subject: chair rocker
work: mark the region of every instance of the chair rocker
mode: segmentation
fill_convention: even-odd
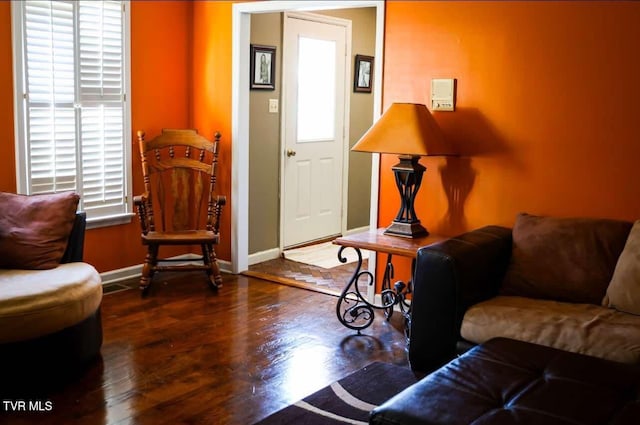
[[[222,279],[214,248],[220,241],[219,228],[221,211],[226,202],[226,196],[214,196],[218,158],[218,146],[221,135],[217,131],[213,142],[199,135],[196,130],[185,130],[163,129],[161,135],[147,142],[144,131],[137,131],[144,183],[144,194],[134,198],[142,229],[142,244],[146,246],[148,251],[145,259],[140,282],[141,295],[146,296],[155,273],[159,271],[181,271],[204,270],[208,277],[208,284],[214,291],[222,286]],[[176,261],[185,262],[181,259],[158,258],[159,247],[163,245],[201,246],[202,255],[201,260],[203,264],[182,264],[164,265]]]

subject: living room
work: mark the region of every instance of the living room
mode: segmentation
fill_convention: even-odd
[[[395,102],[429,103],[431,79],[455,77],[457,84],[455,112],[435,112],[433,116],[460,157],[420,159],[427,168],[416,203],[417,215],[433,234],[452,236],[488,225],[513,226],[519,212],[558,217],[597,217],[634,222],[640,215],[640,202],[634,182],[640,150],[637,132],[637,100],[640,96],[640,60],[635,53],[640,35],[640,3],[623,1],[577,2],[532,1],[525,2],[387,1],[384,6],[384,58],[376,58],[382,65],[382,111]],[[229,196],[221,218],[221,241],[215,250],[222,264],[232,265],[233,210],[233,80],[233,1],[132,1],[131,5],[131,143],[135,144],[135,131],[142,129],[149,135],[159,135],[162,128],[195,128],[208,137],[221,131],[217,192]],[[193,306],[174,306],[181,312],[164,317],[169,324],[179,316],[184,334],[197,333],[195,326],[217,321],[215,316],[207,318],[206,308],[215,308],[216,315],[233,316],[237,323],[227,333],[243,332],[245,325],[278,318],[279,308],[258,303],[260,298],[281,299],[304,306],[279,327],[307,326],[315,341],[326,331],[328,343],[319,344],[321,352],[339,352],[340,338],[355,334],[339,325],[333,312],[334,299],[290,288],[273,290],[265,283],[248,284],[245,278],[227,274],[217,297],[207,295],[205,286],[195,282],[180,282],[192,289],[163,290],[172,285],[159,287],[158,294],[142,301],[136,291],[129,291],[127,305],[107,307],[110,295],[105,295],[102,306],[120,314],[135,310],[135,316],[106,322],[102,356],[107,358],[126,343],[109,344],[118,332],[160,332],[159,321],[148,325],[141,305],[161,316],[163,301],[181,297],[205,298],[194,316],[206,315],[192,325],[182,319]],[[175,404],[162,406],[171,393],[181,394],[179,380],[169,374],[144,387],[119,393],[116,385],[79,402],[102,414],[98,421],[88,422],[79,413],[77,423],[151,422],[217,422],[205,413],[181,416],[175,412],[197,408],[176,396]],[[277,397],[241,419],[229,416],[217,423],[254,422],[294,401],[376,360],[406,364],[401,326],[396,317],[389,325],[378,317],[367,333],[381,340],[382,348],[367,340],[339,359],[329,372],[289,395]],[[1,141],[0,191],[15,193],[17,189],[11,1],[0,3],[0,99],[0,129]],[[136,217],[128,223],[89,229],[85,233],[84,260],[104,275],[142,264],[145,254]],[[398,159],[394,154],[380,156],[377,224],[384,227],[394,219],[398,206],[397,188],[390,169]],[[133,154],[130,167],[133,178],[131,197],[143,191],[140,159]],[[312,349],[299,355],[303,360],[291,374],[313,374],[315,354]],[[129,374],[140,368],[149,353],[141,349],[127,365]],[[56,407],[62,423],[72,421],[74,404]],[[409,261],[398,265],[395,279],[408,280],[411,274]],[[258,299],[257,304],[234,311],[234,303],[241,298]],[[282,385],[268,390],[285,394],[289,375],[269,381]],[[145,416],[135,410],[174,412],[174,416]],[[45,412],[21,423],[50,423]],[[83,388],[73,388],[68,403],[81,399]],[[108,374],[108,363],[103,371],[89,371],[98,381]],[[246,364],[229,362],[224,371],[242,369]],[[144,398],[152,383],[158,386],[156,394]],[[173,249],[167,255],[183,255],[185,250]],[[217,403],[214,398],[204,398],[201,403]],[[230,383],[226,390],[245,385]],[[157,374],[168,365],[160,363]],[[103,323],[111,319],[103,313]],[[271,310],[276,316],[262,315]]]

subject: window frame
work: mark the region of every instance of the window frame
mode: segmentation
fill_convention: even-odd
[[[27,111],[28,103],[26,99],[26,76],[25,25],[24,2],[11,2],[12,26],[12,31],[14,103],[14,132],[17,193],[30,195],[29,179],[27,127],[28,123]],[[95,228],[130,223],[133,217],[132,174],[131,89],[131,61],[130,0],[122,0],[123,14],[123,42],[124,56],[123,61],[124,86],[123,107],[124,111],[123,124],[123,187],[124,197],[123,212],[109,215],[103,215],[87,218],[87,228]],[[78,139],[76,143],[76,149],[80,151],[82,140]],[[74,71],[75,79],[79,78],[79,68]],[[82,196],[82,186],[75,190]],[[81,173],[82,169],[76,169],[76,176]],[[78,18],[75,14],[74,19],[77,25]],[[80,52],[75,51],[76,59]],[[75,46],[79,48],[79,42]]]

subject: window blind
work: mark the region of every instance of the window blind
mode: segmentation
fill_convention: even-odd
[[[72,1],[30,0],[17,3],[21,7],[24,86],[24,136],[26,140],[24,148],[26,191],[30,194],[74,190],[81,194],[81,209],[86,211],[89,219],[128,213],[127,186],[127,115],[125,51],[125,13],[122,1]]]

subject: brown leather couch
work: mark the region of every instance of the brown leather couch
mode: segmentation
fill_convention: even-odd
[[[421,249],[417,256],[413,292],[409,359],[413,369],[425,372],[434,370],[471,347],[496,337],[505,337],[626,363],[640,363],[640,312],[630,313],[610,300],[612,275],[631,243],[631,234],[635,234],[635,253],[627,256],[637,264],[640,223],[601,219],[540,217],[521,213],[513,229],[497,226],[487,226]],[[630,293],[637,303],[640,288],[636,286]],[[632,276],[640,277],[637,267]]]
[[[630,425],[640,423],[640,267],[640,224],[612,220],[554,218],[521,214],[512,229],[496,226],[485,227],[419,250],[414,278],[409,350],[409,360],[414,371],[433,372],[372,411],[369,423],[377,425],[556,424],[591,424]]]
[[[640,419],[640,366],[626,364],[578,354],[539,345],[501,338],[496,338],[478,346],[434,372],[373,410],[369,422],[375,425],[412,425],[423,424],[456,425],[480,424],[487,425],[517,424],[538,425],[636,425]]]

